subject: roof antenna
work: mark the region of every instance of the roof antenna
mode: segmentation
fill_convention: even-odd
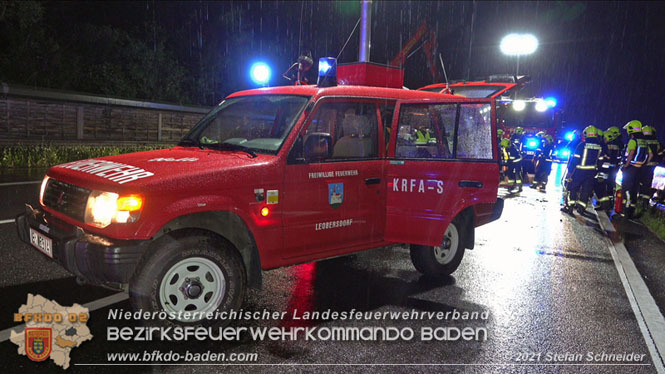
[[[452,94],[452,92],[450,89],[446,71],[444,63],[442,59],[442,56],[440,52],[438,58],[439,56],[440,63],[442,67],[444,75],[444,77],[446,81],[446,87],[444,91],[449,94]]]
[[[353,35],[361,20],[360,16],[352,31],[346,41],[336,58],[336,60],[339,59],[339,58]]]

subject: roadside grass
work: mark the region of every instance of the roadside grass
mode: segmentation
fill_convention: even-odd
[[[48,167],[59,164],[77,160],[135,152],[167,148],[172,145],[123,145],[119,146],[105,145],[101,146],[89,145],[34,144],[19,145],[14,145],[0,146],[0,168],[6,169],[11,168],[17,168]]]
[[[657,235],[660,239],[665,240],[665,212],[658,210],[654,210],[648,209],[640,219],[651,231]]]

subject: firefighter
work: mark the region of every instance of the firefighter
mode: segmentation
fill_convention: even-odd
[[[639,202],[644,210],[648,207],[648,203],[654,192],[654,190],[651,186],[655,169],[659,162],[659,158],[658,156],[661,150],[661,145],[656,136],[655,128],[647,125],[642,127],[642,133],[651,154],[653,155],[649,162],[644,165],[640,173],[640,181]]]
[[[553,137],[544,133],[541,136],[540,146],[536,151],[536,156],[534,157],[535,163],[534,171],[535,169],[534,183],[535,187],[541,192],[545,192],[548,179],[551,169],[553,158]]]
[[[515,144],[517,148],[520,153],[522,152],[522,143],[524,135],[524,131],[525,132],[523,128],[518,126],[519,127],[516,127],[512,134],[510,138],[511,143]]]
[[[508,178],[508,183],[512,184],[509,190],[512,193],[517,186],[518,192],[522,192],[521,165],[522,157],[516,145],[507,139],[502,139],[502,147],[504,150],[505,157],[507,158],[506,163],[506,174]]]
[[[566,179],[566,196],[564,196],[564,206],[562,210],[567,213],[572,214],[574,208],[580,214],[584,214],[586,210],[587,204],[593,189],[598,162],[603,160],[604,154],[599,135],[599,131],[594,125],[589,125],[583,131],[581,140],[570,159],[568,163]]]
[[[616,177],[621,159],[621,149],[622,145],[620,137],[621,134],[619,128],[614,126],[607,129],[603,134],[603,138],[605,146],[605,159],[599,166],[599,171],[597,175],[597,180],[594,189],[599,209],[608,210],[613,204],[616,182]]]
[[[519,162],[515,164],[511,164],[510,169],[512,169],[515,175],[515,182],[518,187],[519,192],[523,191],[522,190],[523,170],[522,159],[523,161],[523,148],[522,150],[524,135],[525,132],[523,128],[518,126],[515,129],[510,139],[512,146],[517,152],[519,156]]]
[[[625,194],[625,217],[632,218],[635,212],[639,187],[640,174],[642,167],[650,162],[653,157],[647,143],[642,134],[642,123],[637,120],[631,120],[624,127],[630,138],[626,146],[623,164],[621,169],[623,175],[621,187]]]

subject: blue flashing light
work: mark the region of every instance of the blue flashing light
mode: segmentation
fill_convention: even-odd
[[[570,150],[568,149],[563,149],[561,154],[562,154],[563,157],[569,157],[570,155]]]
[[[575,135],[573,132],[567,132],[565,135],[565,139],[569,141],[572,141],[574,139]]]
[[[545,102],[549,108],[553,108],[557,105],[557,101],[556,98],[552,97],[549,97],[545,99]]]
[[[327,60],[321,60],[319,64],[319,74],[321,75],[325,75],[332,67]]]
[[[330,57],[324,57],[319,59],[319,71],[317,85],[322,87],[337,86],[337,63],[336,58]]]
[[[250,77],[254,83],[261,85],[265,85],[269,82],[271,74],[271,69],[266,63],[262,62],[255,62],[250,68]]]
[[[526,147],[529,149],[533,149],[537,148],[538,144],[539,143],[537,139],[533,138],[528,138],[526,142]]]

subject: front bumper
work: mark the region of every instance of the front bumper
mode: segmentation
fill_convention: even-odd
[[[124,289],[124,285],[128,283],[142,254],[146,251],[151,241],[147,240],[135,241],[126,241],[110,239],[87,233],[78,227],[70,225],[49,215],[41,210],[33,209],[30,205],[26,205],[26,212],[15,218],[18,234],[21,241],[30,244],[29,232],[31,228],[39,232],[52,240],[52,248],[53,260],[78,277],[91,284],[103,286],[115,289]]]

